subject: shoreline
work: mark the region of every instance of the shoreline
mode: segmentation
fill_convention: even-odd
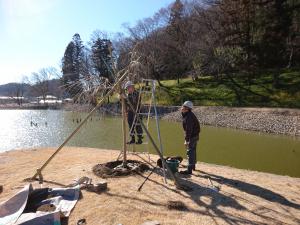
[[[216,127],[222,127],[231,128],[250,131],[260,132],[272,134],[292,136],[300,136],[300,109],[269,108],[241,108],[219,107],[195,107],[193,111],[199,120],[200,124],[205,125]],[[170,121],[181,121],[181,116],[179,111],[164,115],[162,119]]]
[[[284,223],[295,224],[300,223],[300,178],[296,178],[259,172],[237,169],[225,166],[202,163],[197,163],[195,172],[190,178],[179,175],[185,184],[193,188],[190,192],[176,189],[173,183],[169,179],[167,185],[164,184],[162,174],[158,171],[153,173],[140,192],[136,190],[150,172],[144,172],[143,177],[137,175],[118,178],[107,178],[108,191],[98,194],[82,189],[82,197],[76,205],[70,216],[68,224],[75,224],[80,219],[85,218],[89,225],[107,224],[140,225],[146,221],[158,221],[162,224],[227,224],[242,223],[263,224],[280,224]],[[43,174],[45,181],[42,187],[57,187],[70,184],[73,180],[83,176],[91,177],[94,183],[102,179],[95,176],[92,171],[92,167],[97,164],[115,160],[120,151],[88,148],[67,147],[62,150],[44,170]],[[3,187],[3,191],[0,195],[0,202],[9,198],[27,183],[22,180],[31,176],[54,151],[54,148],[43,148],[39,149],[14,150],[0,154],[0,183]],[[187,207],[183,210],[173,209],[168,208],[168,201],[180,201]],[[215,186],[221,187],[219,192],[212,190],[208,177]],[[32,183],[35,188],[40,187],[37,181]],[[158,156],[150,155],[155,162]],[[127,157],[133,159],[133,154]],[[187,164],[184,159],[183,164]]]

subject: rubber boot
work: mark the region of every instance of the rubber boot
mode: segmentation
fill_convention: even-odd
[[[192,172],[193,168],[192,170],[193,166],[188,166],[187,170],[182,171],[178,172],[181,174],[188,175],[192,174]]]
[[[142,138],[143,140],[143,136],[139,135],[138,136],[138,142],[137,140],[136,144],[142,144],[143,142]]]
[[[133,136],[131,136],[131,140],[128,142],[126,143],[129,144],[134,144],[135,142],[135,137]]]
[[[192,167],[191,165],[192,170],[195,171],[196,169],[194,164]]]

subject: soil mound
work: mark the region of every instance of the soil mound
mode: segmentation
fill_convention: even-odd
[[[98,164],[93,167],[92,169],[94,174],[99,177],[104,178],[112,177],[127,176],[132,174],[141,173],[142,173],[150,169],[148,165],[137,160],[127,160],[127,164],[123,166],[123,161],[117,160],[119,161],[113,161],[102,164]]]

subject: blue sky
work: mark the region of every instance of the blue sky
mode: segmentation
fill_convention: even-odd
[[[137,20],[151,16],[161,8],[168,6],[174,0],[72,0],[0,0],[0,84],[12,82],[21,82],[24,75],[29,76],[32,72],[36,72],[42,68],[52,66],[59,68],[61,58],[67,45],[75,33],[79,33],[84,42],[88,41],[93,31],[97,30],[101,30],[109,32],[120,32],[124,31],[121,24],[128,23],[133,26]]]

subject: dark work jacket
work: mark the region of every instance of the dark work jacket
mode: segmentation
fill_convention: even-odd
[[[127,105],[127,112],[133,112],[131,108],[128,103],[128,101],[130,102],[134,109],[135,110],[138,112],[140,110],[137,110],[137,107],[140,107],[139,96],[139,92],[135,90],[133,92],[128,94],[127,97],[126,101]]]
[[[190,111],[187,112],[182,114],[183,120],[182,122],[183,128],[185,132],[185,141],[189,142],[191,138],[199,137],[200,129],[200,125],[198,120],[194,113]]]

